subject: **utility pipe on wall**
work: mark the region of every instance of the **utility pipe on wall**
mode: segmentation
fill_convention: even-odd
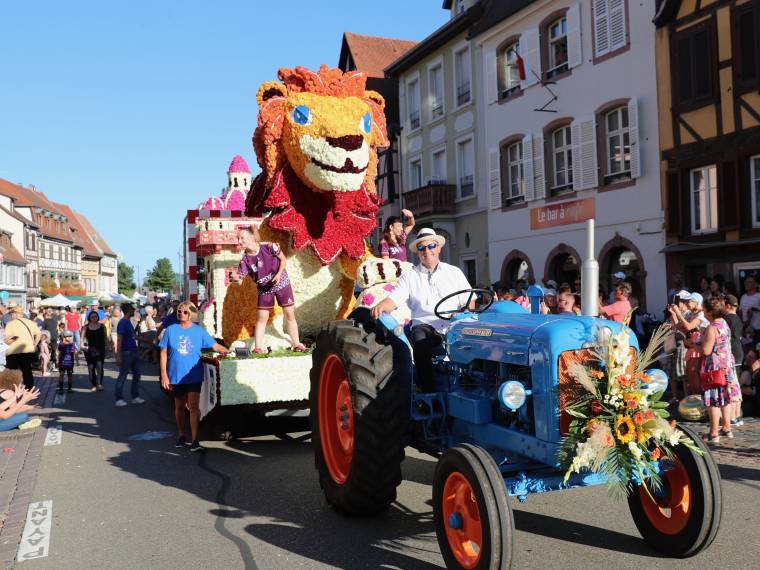
[[[582,263],[581,282],[581,310],[583,316],[598,316],[599,276],[599,265],[594,256],[594,234],[595,220],[591,219],[586,221],[586,256]]]

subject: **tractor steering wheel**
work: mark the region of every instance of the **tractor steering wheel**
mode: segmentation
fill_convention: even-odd
[[[473,288],[458,291],[450,294],[441,299],[436,305],[434,309],[435,316],[443,320],[451,320],[457,314],[468,312],[479,314],[487,310],[493,303],[495,299],[495,294],[491,291],[487,289]],[[448,310],[438,310],[443,303],[452,298],[464,294],[469,294],[467,300],[464,305],[456,309]],[[487,299],[485,304],[471,311],[468,307],[476,294],[485,294]]]

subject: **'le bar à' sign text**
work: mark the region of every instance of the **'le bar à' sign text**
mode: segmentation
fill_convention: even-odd
[[[595,217],[595,198],[588,198],[544,206],[531,209],[531,230],[548,228],[582,222]]]

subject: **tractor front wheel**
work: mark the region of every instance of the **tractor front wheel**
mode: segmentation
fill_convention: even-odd
[[[447,569],[486,569],[493,570],[510,568],[513,550],[514,523],[502,476],[492,457],[484,449],[468,444],[464,444],[444,451],[436,467],[433,483],[433,503],[436,532],[439,545]]]
[[[669,556],[681,558],[693,556],[708,547],[716,536],[720,523],[722,511],[722,494],[720,477],[717,466],[708,449],[697,435],[689,428],[682,425],[680,427],[702,451],[702,455],[682,445],[676,446],[673,450],[675,460],[662,474],[663,488],[658,492],[650,489],[652,496],[641,486],[628,497],[629,507],[636,525],[646,542],[655,549]]]
[[[321,331],[316,340],[311,373],[310,414],[315,461],[321,486],[328,502],[338,511],[351,515],[373,514],[387,509],[396,497],[396,489],[401,481],[401,466],[404,456],[403,433],[408,412],[404,405],[401,377],[394,371],[392,348],[377,342],[374,333],[366,333],[361,325],[352,321],[334,321]]]

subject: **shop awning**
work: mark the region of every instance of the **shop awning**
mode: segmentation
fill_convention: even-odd
[[[708,249],[727,247],[746,246],[760,244],[760,238],[731,241],[724,240],[720,241],[694,243],[696,242],[678,242],[668,245],[659,252],[661,253],[669,253],[684,252]]]

